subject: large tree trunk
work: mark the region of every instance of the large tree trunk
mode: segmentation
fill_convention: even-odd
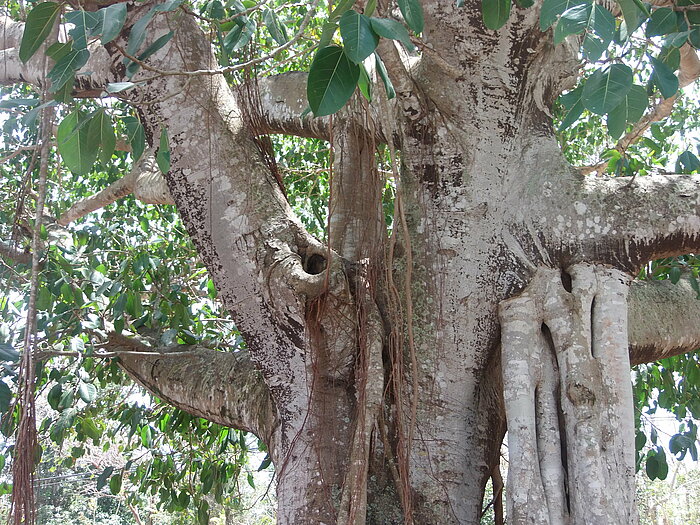
[[[425,2],[427,49],[416,66],[406,69],[392,45],[381,50],[398,94],[396,103],[355,101],[333,120],[334,173],[328,246],[310,236],[294,216],[254,141],[255,132],[286,132],[329,139],[329,124],[298,118],[302,74],[260,84],[263,129],[251,129],[241,97],[231,92],[222,75],[157,76],[127,94],[141,115],[152,144],[166,125],[171,142],[171,169],[166,176],[169,191],[196,246],[250,350],[232,359],[194,348],[189,359],[167,351],[145,360],[122,359],[126,371],[167,400],[198,415],[256,432],[269,443],[278,477],[279,525],[344,524],[478,524],[484,488],[498,461],[507,418],[512,462],[508,510],[512,523],[634,524],[631,416],[625,308],[626,280],[646,259],[698,247],[698,183],[689,178],[655,179],[628,187],[623,179],[587,181],[565,164],[547,116],[554,98],[572,81],[573,53],[565,45],[555,48],[537,26],[538,9],[517,12],[500,32],[486,31],[480,23],[480,1],[457,9],[454,1]],[[179,12],[154,20],[153,39],[171,25],[176,37],[150,59],[156,68],[190,71],[216,67],[209,43],[192,19]],[[398,195],[391,237],[386,232],[381,199],[384,182],[373,162],[378,139],[400,151],[400,162],[394,154]],[[90,90],[122,78],[121,58],[114,47],[88,62]],[[640,330],[638,355],[653,356],[655,345],[667,352],[688,350],[699,334],[666,341]],[[6,48],[7,78],[34,80],[31,65],[21,66]],[[651,213],[632,223],[627,218],[660,205],[675,221]],[[213,380],[192,379],[210,373]]]

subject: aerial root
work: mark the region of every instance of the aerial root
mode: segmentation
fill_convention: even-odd
[[[601,266],[579,264],[571,267],[563,274],[551,268],[540,268],[526,289],[518,296],[502,302],[500,306],[503,381],[508,431],[509,465],[507,500],[509,522],[515,524],[624,525],[637,523],[634,501],[634,436],[627,333],[627,291],[630,278],[621,271]]]

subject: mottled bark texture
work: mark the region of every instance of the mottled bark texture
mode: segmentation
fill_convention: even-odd
[[[578,264],[566,270],[566,274],[547,268],[539,269],[523,293],[501,303],[499,309],[505,406],[508,425],[509,462],[507,499],[509,521],[514,524],[629,524],[637,521],[634,494],[633,406],[629,372],[626,302],[628,278],[623,272],[605,267]]]
[[[250,99],[229,88],[222,75],[135,75],[145,83],[123,94],[138,110],[153,147],[164,125],[171,140],[171,168],[166,178],[170,195],[249,350],[231,355],[192,348],[181,354],[123,355],[121,364],[145,386],[184,410],[259,433],[271,445],[278,478],[279,525],[348,524],[478,524],[485,484],[499,461],[499,448],[509,420],[512,460],[508,518],[521,523],[633,523],[631,424],[625,298],[628,278],[645,262],[659,256],[693,251],[700,247],[699,184],[694,176],[586,179],[565,162],[551,127],[551,105],[560,92],[574,84],[578,63],[571,45],[553,46],[551,33],[538,31],[539,6],[525,10],[514,5],[512,17],[499,32],[483,27],[480,1],[425,0],[424,50],[407,60],[387,41],[379,47],[398,95],[387,102],[378,86],[371,106],[358,99],[331,120],[303,117],[303,74],[260,80],[256,99],[258,128],[250,125]],[[307,233],[294,215],[253,137],[262,131],[332,139],[334,157],[328,246]],[[697,311],[686,288],[649,284],[632,287],[630,307],[632,357],[637,362],[692,349],[697,341]],[[175,37],[148,60],[155,69],[190,71],[217,68],[209,41],[189,16],[180,11],[155,17],[146,44],[171,29]],[[121,57],[115,44],[96,52],[75,90],[98,93],[106,82],[123,80]],[[383,141],[392,153],[397,189],[391,235],[387,233],[382,202],[385,180],[375,167],[375,151]],[[22,66],[16,58],[18,26],[6,20],[4,81],[42,81],[32,63]],[[655,331],[644,320],[675,308],[668,302],[682,302],[694,327]],[[151,5],[130,5],[127,28]],[[385,2],[379,2],[380,15],[392,15]]]

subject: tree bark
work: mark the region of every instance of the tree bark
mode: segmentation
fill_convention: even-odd
[[[409,67],[391,44],[379,48],[397,88],[397,101],[366,105],[358,99],[333,119],[301,118],[303,75],[292,74],[258,84],[261,126],[253,130],[245,117],[251,100],[232,92],[222,75],[136,75],[144,84],[125,93],[138,111],[153,148],[164,126],[170,139],[171,167],[165,177],[170,194],[249,351],[229,354],[198,348],[147,355],[123,353],[120,364],[138,381],[164,399],[194,414],[255,432],[270,445],[278,477],[279,525],[391,523],[478,524],[485,484],[499,460],[499,448],[508,425],[512,459],[508,501],[509,521],[516,523],[634,523],[632,424],[625,293],[630,275],[651,258],[700,248],[698,183],[692,177],[586,180],[565,162],[551,127],[550,108],[557,95],[574,81],[577,59],[568,45],[553,47],[551,35],[538,32],[538,9],[518,9],[500,32],[483,29],[480,2],[469,0],[459,9],[454,2],[424,1],[426,50]],[[328,244],[321,243],[302,228],[261,155],[253,136],[261,131],[331,139],[334,153]],[[653,300],[655,313],[674,301],[690,305],[688,288],[648,283],[631,287],[630,342],[633,362],[690,349],[700,338],[690,329],[669,337],[644,325],[639,301]],[[217,68],[209,41],[191,18],[179,11],[154,18],[146,44],[172,28],[174,39],[148,59],[153,68],[188,71]],[[124,75],[117,43],[95,51],[78,88],[92,93]],[[386,140],[393,155],[397,190],[391,236],[387,236],[382,201],[385,181],[375,167],[376,142]],[[5,81],[42,82],[31,62],[23,66],[15,56],[20,26],[6,19]],[[128,26],[151,5],[130,6]],[[112,344],[127,349],[131,343],[121,340]]]

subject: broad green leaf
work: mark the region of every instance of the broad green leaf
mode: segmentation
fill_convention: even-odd
[[[700,25],[700,11],[695,7],[695,10],[689,10],[684,12],[683,14],[687,19],[690,24],[696,25]],[[680,7],[696,6],[700,5],[700,0],[677,0],[676,5],[680,6]]]
[[[267,468],[271,463],[271,457],[269,453],[268,453],[263,460],[257,470],[258,472],[263,470]]]
[[[104,470],[98,477],[97,481],[97,485],[96,487],[98,491],[102,489],[107,483],[108,478],[113,474],[114,468],[113,466],[107,466]]]
[[[65,17],[66,21],[74,26],[69,32],[73,40],[73,49],[87,49],[88,38],[93,28],[100,23],[100,18],[97,13],[81,10],[66,12]]]
[[[61,384],[57,383],[50,389],[47,398],[50,407],[55,410],[58,410],[58,406],[63,393]]]
[[[655,454],[653,455],[647,456],[645,469],[648,477],[652,480],[656,479],[658,475],[659,469],[659,463],[657,458]]]
[[[645,14],[634,0],[617,0],[618,3],[622,11],[624,20],[624,31],[621,29],[621,34],[623,41],[626,41],[629,37],[643,22],[646,18]]]
[[[535,2],[533,1],[535,0],[515,0],[516,5],[521,8],[528,8],[533,6]]]
[[[409,34],[405,27],[399,22],[395,20],[383,18],[371,18],[370,20],[372,28],[377,35],[386,38],[400,41],[409,51],[413,51],[415,47],[411,41]]]
[[[540,30],[545,31],[550,27],[551,27],[560,15],[572,7],[584,4],[590,4],[591,0],[544,0],[541,10],[540,17]]]
[[[379,42],[379,37],[372,29],[372,24],[367,16],[360,14],[353,10],[347,10],[341,17],[339,21],[340,31],[344,46],[344,51],[348,58],[357,64],[361,62],[374,52]]]
[[[87,383],[81,383],[78,389],[78,394],[82,401],[89,404],[95,400],[97,392],[97,390],[95,386],[91,384]]]
[[[375,53],[375,60],[377,71],[384,84],[386,92],[387,98],[390,100],[396,96],[396,93],[392,83],[389,77],[385,66],[383,62],[377,53]]]
[[[51,81],[51,91],[55,92],[62,88],[69,81],[74,78],[76,72],[86,64],[89,58],[90,54],[85,48],[80,50],[73,50],[61,58],[54,66],[48,74],[48,77]]]
[[[353,94],[359,77],[359,66],[350,61],[340,46],[328,46],[317,51],[310,68],[307,81],[307,97],[311,108],[315,116],[323,116],[331,114],[341,109]]]
[[[122,481],[122,477],[121,473],[113,475],[109,482],[109,486],[111,494],[116,495],[121,491]]]
[[[93,165],[97,157],[99,146],[98,137],[90,134],[83,118],[80,112],[75,111],[71,113],[59,124],[57,132],[57,144],[59,152],[67,167],[73,172],[79,175],[83,175],[89,172]]]
[[[653,72],[650,81],[656,85],[664,98],[669,98],[677,93],[679,85],[678,79],[670,68],[661,61],[653,57],[650,57],[653,67]]]
[[[23,35],[20,45],[19,56],[21,61],[26,63],[40,47],[49,34],[53,26],[60,9],[60,4],[53,2],[44,2],[37,5],[28,13]]]
[[[678,172],[687,173],[700,172],[700,160],[694,153],[689,150],[684,151],[686,152],[681,153],[678,159],[678,167],[682,169],[677,169]]]
[[[496,30],[503,26],[509,18],[511,6],[511,0],[482,0],[482,15],[485,26],[489,29]]]
[[[232,53],[241,49],[246,46],[255,33],[255,23],[251,20],[246,18],[246,20],[241,24],[236,24],[226,36],[223,42],[223,46],[228,53]]]
[[[266,26],[272,37],[279,45],[285,45],[288,41],[288,36],[286,27],[279,19],[272,9],[266,8],[263,12],[263,19]]]
[[[364,10],[364,14],[367,16],[371,16],[373,15],[377,5],[377,0],[368,0],[365,6]]]
[[[101,149],[100,155],[100,159],[103,163],[107,163],[111,158],[116,146],[116,137],[112,126],[111,119],[103,109],[99,109],[92,117],[88,130],[90,134],[96,136]]]
[[[6,361],[15,362],[19,361],[19,352],[9,343],[0,343],[0,361]]]
[[[141,156],[145,148],[145,135],[143,127],[138,119],[134,117],[129,116],[122,119],[127,130],[127,137],[132,149],[132,154],[133,162],[136,162]]]
[[[608,132],[613,139],[618,139],[624,132],[627,126],[636,122],[642,117],[648,105],[648,96],[644,87],[637,85],[633,85],[621,103],[616,108],[609,112],[607,122]]]
[[[13,395],[11,390],[7,384],[3,381],[0,381],[0,413],[5,414],[9,409]]]
[[[667,65],[672,71],[676,71],[680,65],[680,50],[676,47],[671,46],[667,46],[662,48],[659,54],[658,59]]]
[[[156,157],[157,164],[160,170],[163,174],[167,174],[170,169],[170,151],[168,137],[166,128],[162,128],[161,133],[158,151]]]
[[[559,98],[560,103],[567,109],[567,111],[558,129],[560,132],[571,126],[580,116],[584,110],[584,106],[581,98],[584,86],[580,85],[577,88],[564,95]]]
[[[98,427],[95,422],[91,419],[83,419],[81,422],[81,428],[83,433],[88,437],[96,441],[100,439],[102,432]]]
[[[664,35],[678,31],[678,20],[675,12],[669,8],[656,8],[651,14],[651,16],[646,26],[645,33],[647,37]]]
[[[332,44],[332,41],[336,31],[338,28],[337,22],[327,22],[322,25],[322,30],[318,45],[319,49],[326,47]]]
[[[153,12],[168,12],[173,11],[179,7],[182,4],[183,0],[167,0],[166,2],[157,5],[153,7]]]
[[[147,35],[146,30],[155,13],[153,9],[147,13],[132,26],[126,49],[127,55],[136,56]],[[129,60],[125,58],[125,63],[129,61]]]
[[[689,35],[688,38],[688,43],[696,49],[700,49],[700,27],[695,27],[695,28],[691,30]]]
[[[554,45],[561,43],[567,36],[580,33],[587,27],[592,11],[592,4],[580,4],[572,7],[566,10],[561,16],[554,30]]]
[[[421,4],[419,0],[397,0],[401,12],[408,26],[416,33],[422,33],[424,26],[424,18]]]
[[[98,11],[102,16],[102,31],[101,42],[103,45],[113,40],[118,36],[122,29],[126,20],[127,10],[126,3],[116,3]]]
[[[614,37],[616,26],[614,17],[606,8],[598,4],[594,4],[592,8],[586,29],[586,34],[583,41],[582,48],[583,54],[586,59],[590,61],[596,61],[600,59],[603,54],[608,48]]]
[[[136,86],[137,84],[130,82],[118,82],[114,83],[108,83],[106,86],[106,92],[111,94],[116,93],[130,89]]]
[[[161,36],[150,44],[138,57],[139,60],[144,61],[163,47],[173,36],[173,31],[169,31],[169,32]]]
[[[360,66],[360,75],[358,81],[358,87],[360,91],[367,101],[371,102],[371,82],[368,75],[366,70],[363,64],[359,64]]]
[[[596,70],[587,80],[583,89],[582,100],[585,108],[596,114],[602,115],[606,114],[620,104],[632,86],[633,80],[633,70],[624,64],[613,64],[609,68]]]

